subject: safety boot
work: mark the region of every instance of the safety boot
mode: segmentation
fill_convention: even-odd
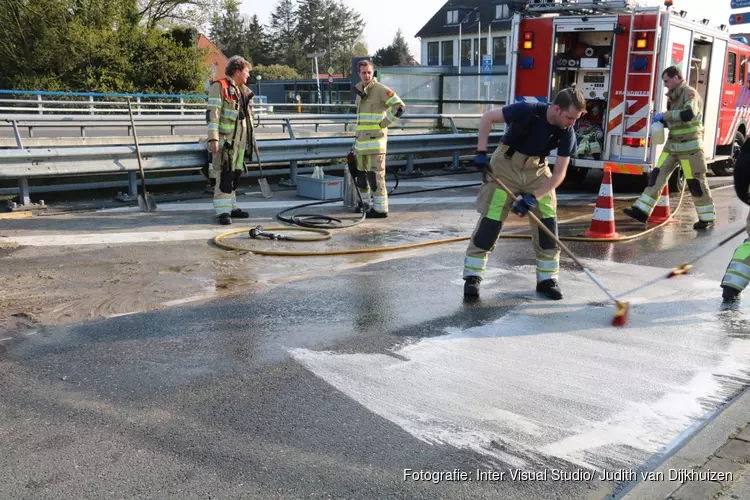
[[[482,278],[478,276],[469,276],[463,279],[465,280],[464,287],[464,297],[474,298],[479,297],[479,293],[480,285]]]
[[[249,213],[240,209],[241,208],[236,208],[234,209],[233,209],[230,215],[231,217],[236,218],[249,218]]]
[[[645,213],[641,210],[635,207],[631,207],[630,208],[626,208],[622,211],[630,217],[635,220],[642,223],[647,223],[649,215]]]
[[[555,279],[547,279],[537,283],[536,291],[540,293],[553,300],[559,300],[563,298],[563,295]]]
[[[370,209],[366,214],[366,218],[387,218],[389,213],[385,212],[378,212],[373,209]]]
[[[723,304],[734,304],[740,302],[740,291],[735,288],[726,285],[722,285],[723,292],[722,293]]]
[[[228,225],[232,224],[232,220],[230,214],[228,213],[221,213],[219,217],[219,223],[222,225]]]
[[[698,220],[700,221],[695,222],[693,226],[693,229],[698,230],[702,230],[714,227],[714,222],[710,221],[702,221]]]

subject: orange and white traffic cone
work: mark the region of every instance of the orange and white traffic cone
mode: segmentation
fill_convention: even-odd
[[[659,224],[669,220],[669,223],[675,223],[679,221],[671,218],[669,195],[669,189],[667,185],[665,185],[658,202],[648,220],[649,223]]]
[[[605,169],[604,174],[590,228],[585,234],[586,237],[602,239],[611,239],[619,237],[619,234],[615,231],[614,202],[612,186],[612,177],[610,169]]]

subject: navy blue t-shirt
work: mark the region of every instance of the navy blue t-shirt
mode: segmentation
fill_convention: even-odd
[[[516,147],[517,151],[530,156],[540,156],[544,154],[552,133],[560,128],[549,123],[545,113],[537,120],[528,136],[524,137],[520,145]],[[536,108],[536,103],[519,102],[511,105],[503,106],[502,111],[507,127],[502,139],[504,144],[508,144],[510,137],[510,131],[512,127],[525,127]],[[577,148],[577,141],[573,127],[569,127],[563,131],[558,144],[557,156],[568,157],[576,156]]]

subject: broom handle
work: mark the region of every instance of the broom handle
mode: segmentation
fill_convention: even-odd
[[[581,263],[581,262],[572,252],[552,231],[543,224],[533,212],[529,211],[528,215],[537,226],[551,238],[555,241],[558,246],[577,264],[608,297],[616,303],[620,303],[597,277]],[[491,173],[487,172],[488,176],[510,196],[515,200],[516,196],[502,181]]]

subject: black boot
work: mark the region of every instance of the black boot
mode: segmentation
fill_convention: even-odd
[[[693,228],[696,230],[702,230],[714,227],[714,222],[710,221],[700,221],[700,220],[695,223],[694,222]]]
[[[722,293],[723,304],[732,304],[740,302],[740,291],[735,288],[726,285],[722,285],[723,292]]]
[[[230,215],[234,218],[249,218],[249,213],[240,209],[241,208],[237,208],[233,209]]]
[[[479,297],[479,292],[480,284],[483,278],[476,276],[469,276],[465,278],[464,291],[464,297],[468,297],[473,298]]]
[[[634,207],[630,207],[623,210],[624,213],[635,220],[642,223],[647,223],[649,215],[645,213],[639,209]]]
[[[219,217],[219,223],[223,225],[228,225],[232,224],[232,220],[230,214],[226,213],[222,213]]]
[[[388,217],[388,213],[380,212],[375,211],[374,209],[370,209],[366,214],[366,218],[386,218]]]
[[[548,279],[537,283],[536,291],[540,293],[553,300],[559,300],[563,298],[563,295],[555,279]]]

